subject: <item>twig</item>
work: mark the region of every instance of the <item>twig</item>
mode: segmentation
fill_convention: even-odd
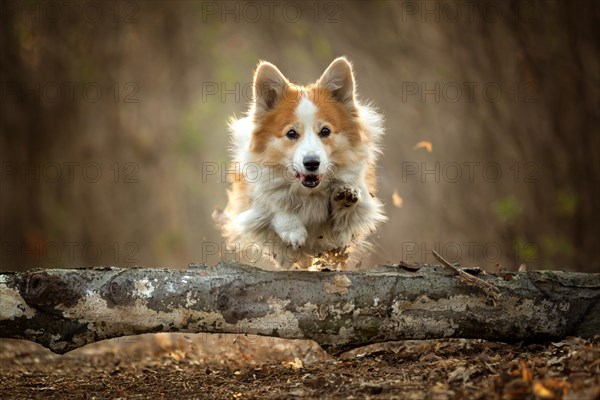
[[[461,269],[452,265],[435,251],[432,252],[435,258],[446,267],[454,271],[458,276],[461,279],[468,283],[478,286],[494,299],[498,299],[500,295],[500,290],[496,286],[489,283],[481,279],[467,273]]]

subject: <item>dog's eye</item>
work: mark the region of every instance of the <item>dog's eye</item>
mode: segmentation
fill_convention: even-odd
[[[328,137],[330,134],[331,133],[329,129],[325,127],[323,127],[319,133],[319,136],[323,138],[326,137]]]
[[[294,130],[292,129],[293,130],[289,130],[286,134],[287,138],[294,140],[298,139],[300,135]]]

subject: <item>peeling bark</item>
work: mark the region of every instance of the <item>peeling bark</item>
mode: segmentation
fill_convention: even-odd
[[[64,353],[89,343],[114,337],[154,332],[209,332],[254,334],[292,339],[312,339],[333,354],[372,343],[396,340],[454,337],[477,338],[500,341],[553,340],[571,335],[589,337],[600,333],[600,274],[545,271],[493,274],[478,273],[478,277],[496,286],[501,294],[497,299],[490,298],[480,287],[471,285],[443,267],[425,265],[417,270],[406,270],[396,266],[383,266],[377,269],[349,272],[266,271],[233,263],[223,263],[215,267],[192,265],[187,270],[167,269],[125,269],[109,267],[82,269],[34,270],[21,273],[0,273],[0,337],[24,339],[39,343],[57,353]]]

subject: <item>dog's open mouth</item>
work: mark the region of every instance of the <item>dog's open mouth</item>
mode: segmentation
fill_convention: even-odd
[[[318,175],[310,174],[307,175],[298,173],[297,172],[296,177],[299,179],[303,186],[310,188],[314,188],[319,185],[320,181],[320,177]]]

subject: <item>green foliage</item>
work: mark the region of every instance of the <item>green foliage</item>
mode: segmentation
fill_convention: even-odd
[[[561,190],[556,193],[555,204],[555,211],[558,216],[571,217],[576,213],[579,202],[579,196],[569,190]]]
[[[574,247],[567,238],[561,235],[548,234],[550,235],[542,235],[541,246],[545,256],[548,257],[564,256],[565,257],[573,257],[575,253]]]
[[[516,197],[511,194],[497,200],[492,203],[492,209],[497,218],[506,223],[511,224],[515,222],[523,213],[523,207]]]
[[[520,263],[534,263],[538,261],[538,246],[534,243],[528,241],[522,237],[518,237],[513,244],[513,248],[515,252],[516,257],[516,261]]]
[[[314,53],[322,60],[326,60],[334,57],[332,49],[330,44],[326,37],[320,35],[316,35],[312,41]]]
[[[204,142],[202,138],[210,133],[206,131],[206,126],[202,126],[202,122],[211,121],[208,117],[210,113],[215,111],[214,105],[210,102],[202,103],[201,99],[199,99],[187,110],[181,113],[179,124],[179,140],[176,147],[178,153],[188,154],[193,153],[201,149]]]
[[[155,239],[155,249],[156,253],[163,257],[178,251],[181,250],[185,242],[184,238],[180,232],[169,231],[159,234]]]

